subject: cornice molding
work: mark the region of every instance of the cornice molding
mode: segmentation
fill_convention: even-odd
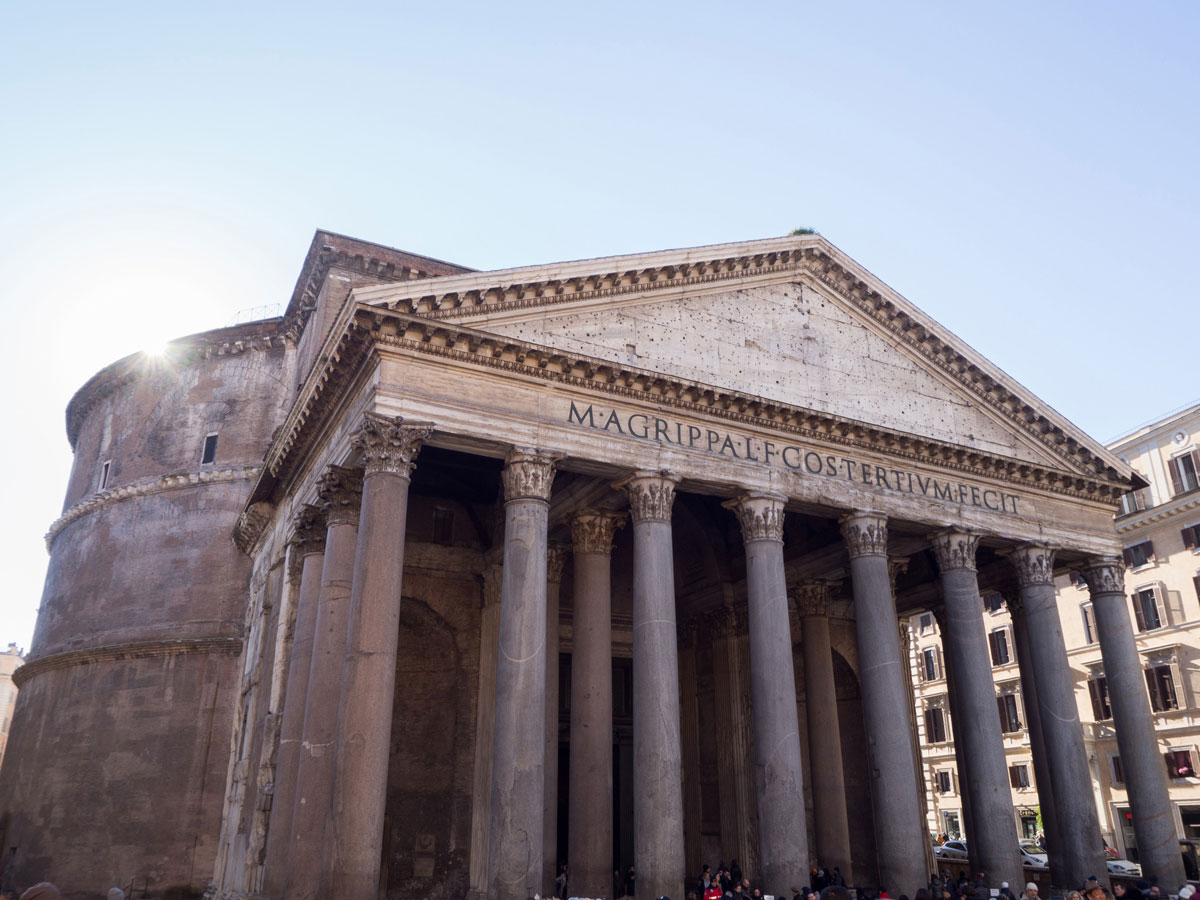
[[[1128,534],[1146,526],[1158,524],[1183,513],[1189,512],[1200,508],[1200,493],[1193,493],[1140,512],[1136,515],[1116,519],[1116,531],[1120,534]]]
[[[242,652],[242,640],[238,638],[210,638],[133,642],[117,645],[61,652],[28,660],[13,673],[12,680],[19,689],[33,677],[47,672],[94,663],[123,660],[162,657],[195,653],[218,654],[236,656]]]
[[[682,258],[666,258],[669,254],[589,260],[581,263],[444,278],[413,286],[413,290],[397,296],[394,290],[378,295],[381,307],[444,322],[455,317],[500,313],[547,306],[691,288],[758,277],[806,274],[838,295],[975,396],[977,400],[1073,468],[1094,473],[1093,477],[1122,478],[1119,472],[1087,446],[984,368],[986,361],[969,359],[931,319],[924,320],[903,307],[909,304],[897,296],[889,298],[858,273],[840,253],[820,237],[695,249]],[[705,259],[697,254],[706,249],[713,255]],[[362,292],[370,303],[370,292]]]
[[[122,501],[162,492],[212,484],[220,484],[252,480],[262,472],[262,466],[250,465],[177,473],[138,481],[96,493],[75,504],[53,522],[45,536],[46,547],[50,552],[54,540],[67,526],[80,518]]]

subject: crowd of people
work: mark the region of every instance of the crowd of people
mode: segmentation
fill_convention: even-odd
[[[63,896],[57,887],[49,882],[39,882],[18,895],[15,889],[7,889],[0,891],[0,900],[63,900]],[[107,893],[107,900],[125,900],[125,892],[119,888],[113,887]]]

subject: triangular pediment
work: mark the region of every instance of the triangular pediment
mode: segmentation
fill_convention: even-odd
[[[814,235],[480,273],[355,290],[358,301],[663,374],[989,454],[1090,477],[1129,478],[1128,467],[1035,396],[819,236]]]

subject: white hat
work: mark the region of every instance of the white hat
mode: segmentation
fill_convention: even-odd
[[[1001,887],[1001,888],[1005,889],[1009,888],[1009,883],[1005,881],[1006,882],[1002,882]]]
[[[1178,897],[1182,900],[1189,900],[1196,892],[1196,887],[1190,884],[1186,884],[1179,889]]]
[[[1032,882],[1026,883],[1025,889],[1026,891],[1033,890],[1038,890],[1038,886]]]

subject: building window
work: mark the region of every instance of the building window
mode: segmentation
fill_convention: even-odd
[[[936,789],[939,794],[949,794],[953,793],[953,781],[951,772],[948,770],[942,770],[934,773]]]
[[[1174,494],[1177,495],[1195,490],[1200,484],[1197,474],[1200,469],[1200,456],[1197,451],[1192,451],[1170,459],[1168,465]]]
[[[1200,574],[1193,577],[1193,584],[1197,595],[1197,599],[1200,600]]]
[[[927,634],[932,632],[934,627],[934,617],[932,613],[922,613],[918,619],[918,627],[921,634]]]
[[[1182,529],[1181,534],[1185,548],[1196,552],[1200,552],[1200,523],[1194,524]]]
[[[1017,789],[1029,788],[1031,786],[1028,766],[1025,764],[1009,765],[1010,784],[1012,788]]]
[[[1007,629],[1001,628],[993,631],[989,634],[989,642],[993,667],[1008,664],[1011,660]]]
[[[1002,730],[1006,734],[1020,731],[1022,727],[1018,713],[1016,696],[1012,692],[997,696],[997,702]]]
[[[1151,505],[1148,487],[1134,491],[1128,492],[1122,495],[1121,500],[1121,504],[1120,515],[1128,515],[1138,511],[1144,510]]]
[[[940,707],[930,707],[925,710],[925,722],[927,743],[941,743],[947,741],[944,712]]]
[[[1112,715],[1107,686],[1107,680],[1105,676],[1096,676],[1088,679],[1088,687],[1095,721],[1099,722],[1111,719]]]
[[[217,445],[218,435],[214,433],[205,436],[203,447],[201,464],[205,465],[214,463]]]
[[[1112,779],[1113,785],[1124,785],[1123,769],[1119,755],[1110,756]]]
[[[940,668],[938,654],[936,648],[928,648],[923,651],[922,658],[922,670],[925,681],[933,681],[940,678]]]
[[[984,601],[986,610],[991,613],[996,613],[1000,611],[1004,604],[1004,600],[1003,595],[998,592],[991,592],[985,596]]]
[[[1163,712],[1178,709],[1178,704],[1172,671],[1170,665],[1161,665],[1145,669],[1145,674],[1152,710],[1156,712]]]
[[[1157,600],[1157,592],[1153,587],[1137,589],[1132,596],[1135,619],[1140,633],[1156,629],[1162,627],[1162,620]]]
[[[109,480],[111,468],[111,460],[103,462],[99,482],[98,490],[106,490]]]
[[[1124,549],[1123,553],[1124,561],[1126,566],[1135,569],[1149,564],[1154,561],[1154,553],[1152,541],[1144,541],[1140,543]]]
[[[1171,778],[1183,778],[1195,776],[1195,770],[1192,763],[1190,750],[1173,750],[1166,753],[1165,757],[1168,773]]]
[[[957,839],[961,838],[961,832],[960,817],[958,811],[943,811],[942,815],[943,823],[943,831],[946,836],[951,839]]]
[[[1083,625],[1085,640],[1086,645],[1096,644],[1097,638],[1094,610],[1090,603],[1082,604],[1080,608]]]

